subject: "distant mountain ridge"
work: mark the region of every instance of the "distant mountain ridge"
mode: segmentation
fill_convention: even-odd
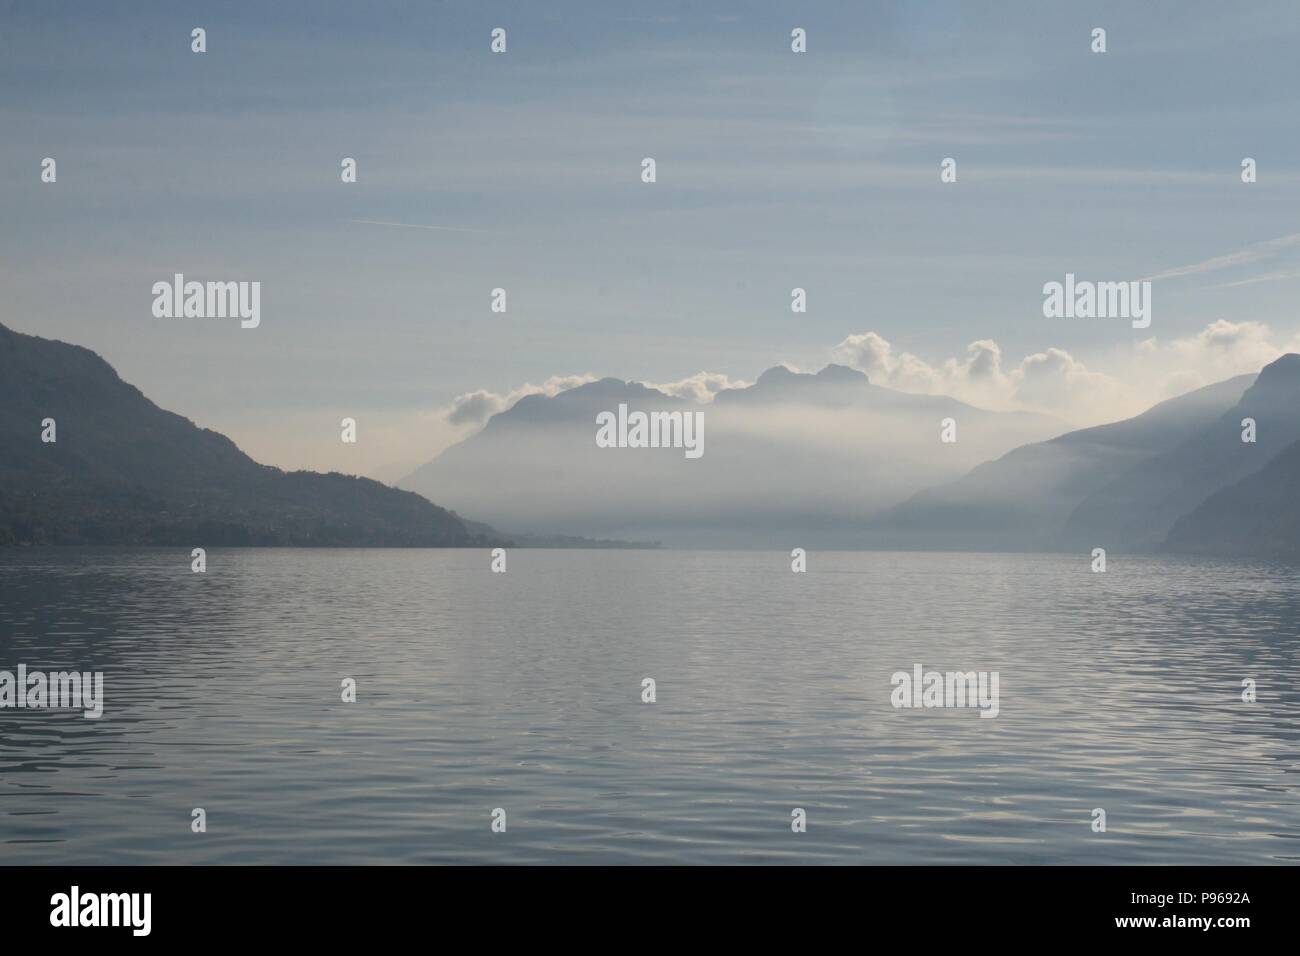
[[[1136,465],[1095,490],[1075,508],[1064,529],[1067,540],[1083,544],[1089,540],[1110,542],[1112,547],[1134,551],[1159,551],[1177,520],[1199,506],[1219,490],[1259,471],[1275,456],[1300,437],[1300,355],[1287,354],[1265,366],[1237,403],[1172,447]],[[1256,421],[1256,442],[1242,442],[1243,419]]]
[[[1099,547],[1122,553],[1182,552],[1237,557],[1300,559],[1300,355],[1286,354],[1265,366],[1257,375],[1238,376],[1161,403],[1131,419],[1072,432],[1046,442],[1027,445],[976,468],[955,482],[923,490],[902,504],[885,510],[870,523],[871,546],[951,550],[1078,550]],[[1242,440],[1248,421],[1253,423],[1254,441]]]
[[[656,540],[683,547],[767,547],[796,538],[806,547],[862,547],[863,521],[879,507],[898,501],[922,485],[959,473],[1026,440],[1060,433],[1063,423],[1032,413],[986,411],[945,396],[916,395],[876,386],[861,371],[832,364],[813,374],[778,366],[764,371],[752,385],[722,390],[709,403],[699,403],[640,384],[607,377],[552,395],[530,395],[490,419],[482,429],[401,480],[399,486],[429,495],[514,533],[549,534],[562,529],[589,537]],[[686,462],[678,450],[596,448],[596,416],[624,404],[631,410],[701,413],[704,420],[704,455]],[[941,442],[942,421],[955,419],[961,439],[949,445]]]
[[[329,546],[467,546],[494,543],[494,538],[470,532],[456,515],[414,494],[364,478],[299,471],[288,473],[253,461],[224,436],[157,407],[136,388],[121,380],[108,363],[88,349],[0,327],[0,544],[91,544],[205,546],[262,545]],[[54,419],[56,442],[43,443],[41,422]]]
[[[1069,432],[1048,441],[1020,446],[995,461],[986,462],[950,484],[925,489],[870,522],[876,546],[908,549],[1036,551],[1074,549],[1093,541],[1110,540],[1084,524],[1071,526],[1071,519],[1084,501],[1102,500],[1099,490],[1160,453],[1174,449],[1220,419],[1254,381],[1255,375],[1242,375],[1169,399],[1130,419]]]
[[[1195,390],[1124,421],[1058,434],[1057,422],[1040,416],[985,411],[945,396],[915,395],[875,386],[860,372],[833,364],[813,374],[770,368],[752,385],[724,390],[704,405],[634,382],[605,378],[551,396],[529,395],[404,480],[412,491],[338,473],[286,472],[253,461],[225,437],[157,407],[91,350],[0,327],[0,544],[387,546],[655,547],[663,539],[669,546],[1052,550],[1164,551],[1300,561],[1300,355],[1284,355],[1259,371]],[[706,415],[707,456],[690,461],[677,448],[599,448],[594,440],[596,416],[622,404],[644,411],[671,410]],[[413,492],[420,491],[492,520],[492,525],[467,520]],[[940,443],[940,419],[957,423],[959,442]],[[41,441],[43,420],[54,419],[58,441]],[[1244,419],[1253,421],[1255,441],[1242,441]],[[493,530],[503,526],[521,531],[516,539]]]

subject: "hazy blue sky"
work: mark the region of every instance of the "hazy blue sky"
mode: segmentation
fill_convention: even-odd
[[[455,3],[0,3],[0,267],[4,324],[92,347],[159,404],[226,432],[262,461],[386,473],[423,460],[455,436],[444,415],[458,395],[481,389],[502,396],[557,375],[608,375],[667,384],[705,370],[745,381],[779,361],[810,368],[858,354],[845,338],[874,333],[894,349],[883,361],[874,337],[859,365],[901,387],[957,387],[969,342],[995,340],[1012,398],[1084,420],[1142,403],[1161,390],[1239,371],[1297,337],[1300,241],[1258,245],[1300,233],[1299,10],[1294,2],[1244,3],[492,2]],[[1133,279],[1198,266],[1156,282],[1152,328],[1138,333],[1121,320],[1045,320],[1041,286],[1070,272],[1097,280]],[[191,278],[261,280],[262,327],[243,331],[236,321],[153,318],[150,285],[179,271]],[[359,419],[360,447],[337,441],[341,415]],[[340,183],[341,157],[358,159],[360,183]],[[790,313],[791,287],[808,289],[809,313]],[[508,289],[509,313],[489,312],[489,291]],[[492,55],[488,33],[507,28],[509,53]],[[790,53],[792,27],[807,28],[809,53]],[[939,183],[939,161],[957,159],[958,183]],[[40,183],[40,160],[58,160],[58,184]],[[208,53],[190,53],[192,27],[207,28]],[[1259,182],[1241,184],[1242,157],[1258,160]],[[1090,30],[1108,30],[1108,53],[1090,53]],[[642,157],[658,160],[658,183],[640,182]]]

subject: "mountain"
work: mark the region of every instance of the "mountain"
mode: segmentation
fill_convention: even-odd
[[[12,331],[0,324],[0,544],[139,544],[181,546],[264,545],[354,546],[465,546],[491,543],[469,531],[457,516],[417,495],[365,479],[334,473],[286,472],[254,462],[225,437],[154,405],[136,388],[122,381],[105,361],[89,349]],[[55,442],[42,442],[43,419],[55,420]]]
[[[1188,514],[1178,519],[1169,533],[1165,546],[1168,551],[1240,557],[1300,560],[1300,444],[1299,440],[1288,446],[1257,472],[1214,493]]]
[[[1072,548],[1093,539],[1089,527],[1070,521],[1084,501],[1105,502],[1099,490],[1110,486],[1142,463],[1177,448],[1219,421],[1241,398],[1256,376],[1243,375],[1165,401],[1131,419],[1070,432],[1048,441],[1018,447],[995,461],[986,462],[952,483],[924,490],[871,521],[871,534],[877,546],[905,549],[1034,551]]]
[[[1300,355],[1288,353],[1266,366],[1234,406],[1171,448],[1141,462],[1096,488],[1071,512],[1064,531],[1067,542],[1080,547],[1100,546],[1129,551],[1154,551],[1160,549],[1178,518],[1196,509],[1214,493],[1262,469],[1274,457],[1300,437]],[[1242,442],[1243,419],[1255,420],[1257,441]]]
[[[955,417],[962,424],[996,420],[1028,429],[1059,429],[1061,422],[1040,415],[1022,412],[987,412],[946,396],[917,394],[899,391],[873,384],[865,373],[842,365],[830,364],[815,373],[800,373],[783,366],[773,367],[762,373],[753,385],[723,390],[716,395],[713,404],[718,408],[790,406],[832,409],[870,409],[895,412],[904,416],[925,414],[927,425],[944,417]]]
[[[607,378],[550,396],[530,395],[488,421],[485,427],[398,483],[519,534],[567,533],[602,538],[647,539],[685,547],[864,547],[863,522],[879,508],[898,502],[922,485],[952,477],[1019,444],[1060,432],[1061,423],[1041,415],[989,412],[943,396],[915,395],[873,385],[863,373],[833,364],[815,374],[795,372],[782,366],[766,370],[753,385],[720,391],[710,403],[698,404],[640,384]],[[688,459],[681,448],[598,448],[597,415],[616,412],[621,404],[633,411],[702,414],[704,454]],[[942,421],[955,420],[958,441],[941,442]]]

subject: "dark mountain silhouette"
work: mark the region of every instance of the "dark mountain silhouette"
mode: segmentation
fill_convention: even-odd
[[[192,546],[253,545],[346,546],[461,546],[492,543],[483,536],[471,533],[457,516],[417,495],[365,479],[335,473],[287,472],[255,462],[225,437],[157,407],[136,388],[122,381],[106,362],[89,349],[12,331],[0,324],[0,544],[138,544]],[[56,442],[42,442],[42,420],[55,419]]]
[[[1097,488],[1075,508],[1066,524],[1065,539],[1072,545],[1105,547],[1131,551],[1158,551],[1178,518],[1198,507],[1212,494],[1260,470],[1275,456],[1300,437],[1300,355],[1288,353],[1266,366],[1233,407],[1170,449],[1141,462]],[[1257,422],[1257,442],[1242,442],[1243,420],[1248,417]]]
[[[954,476],[1026,440],[1059,433],[1060,422],[1033,414],[988,412],[943,396],[914,395],[873,385],[863,373],[833,364],[812,375],[777,366],[764,372],[753,385],[720,391],[711,403],[698,404],[640,384],[607,378],[551,396],[531,395],[489,420],[484,428],[399,482],[400,486],[424,493],[519,534],[575,533],[593,537],[656,540],[679,546],[726,547],[781,546],[864,547],[863,521],[879,507],[897,502],[920,486]],[[616,411],[621,403],[633,411],[701,412],[704,418],[705,454],[687,461],[679,449],[601,449],[595,445],[596,415]],[[957,420],[960,440],[953,445],[939,442],[944,418]]]
[[[1090,528],[1076,526],[1066,531],[1072,515],[1084,500],[1106,501],[1098,492],[1131,471],[1134,467],[1183,444],[1215,423],[1239,400],[1256,376],[1242,375],[1166,401],[1131,419],[1070,432],[1048,441],[1021,446],[994,461],[984,463],[953,483],[921,491],[905,502],[880,514],[871,524],[871,536],[878,547],[951,550],[1052,550],[1078,546],[1079,535],[1091,540]]]
[[[764,371],[752,385],[722,390],[715,398],[715,404],[724,405],[742,403],[772,403],[795,402],[802,404],[846,405],[863,399],[869,390],[883,394],[889,390],[871,384],[868,377],[862,372],[843,366],[831,364],[814,374],[796,372],[784,366],[775,366]]]
[[[1288,446],[1257,472],[1214,493],[1192,511],[1176,521],[1166,541],[1166,551],[1258,558],[1300,559],[1300,440]]]

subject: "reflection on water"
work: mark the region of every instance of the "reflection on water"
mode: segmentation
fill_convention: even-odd
[[[1091,574],[1088,556],[811,553],[808,574],[791,574],[788,554],[750,552],[511,551],[508,574],[491,574],[486,551],[212,550],[206,574],[191,574],[188,550],[0,550],[0,668],[104,670],[106,709],[98,722],[67,712],[0,710],[0,863],[755,862],[904,863],[1259,863],[1300,860],[1299,572],[1295,568],[1111,557],[1107,574]],[[913,667],[1000,672],[1000,716],[981,720],[976,710],[893,710],[889,675]],[[340,702],[342,678],[357,679],[358,703]],[[791,808],[807,809],[807,833],[791,833]],[[1106,808],[1108,833],[1091,833],[1092,808]],[[189,831],[193,807],[206,809],[208,833]],[[642,678],[657,680],[657,703],[641,704]],[[507,809],[507,833],[490,832],[494,807]],[[1258,702],[1240,701],[1245,677],[1258,681]]]

